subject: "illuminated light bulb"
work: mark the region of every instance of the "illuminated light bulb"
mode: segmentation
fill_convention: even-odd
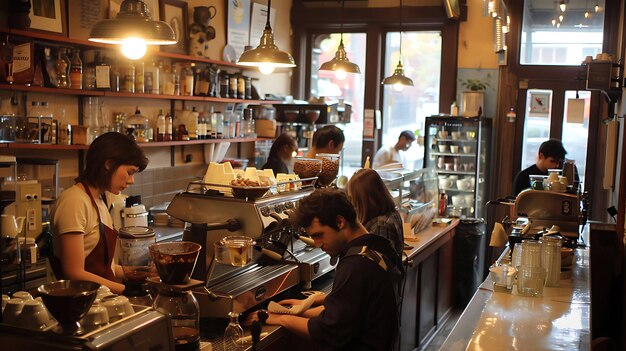
[[[396,83],[392,85],[394,90],[398,92],[399,92],[403,91],[404,87],[404,85],[400,83]]]
[[[561,14],[561,16],[560,14],[558,18],[560,23],[561,22],[562,22],[564,18],[565,17]]]
[[[598,4],[596,4],[594,8],[594,9],[596,13],[599,12],[600,8]]]
[[[122,42],[121,47],[121,51],[124,56],[132,60],[136,60],[142,58],[145,54],[147,50],[147,44],[143,39],[139,38],[127,38]]]
[[[554,18],[553,17],[552,21],[551,21],[553,26],[556,26],[556,19]]]
[[[505,25],[503,25],[502,28],[502,32],[505,33],[505,34],[509,32],[509,27]]]
[[[347,73],[346,71],[342,69],[339,69],[335,71],[335,77],[339,80],[343,80],[347,77]]]
[[[584,16],[587,20],[588,19],[590,15],[589,11],[585,11]]]
[[[564,0],[561,1],[559,6],[562,12],[565,12],[566,8],[566,4]]]
[[[560,22],[555,25],[557,26],[555,27],[560,28],[561,23]]]
[[[269,74],[273,73],[275,68],[273,64],[269,63],[261,63],[263,64],[259,65],[259,71],[263,74],[269,75]]]

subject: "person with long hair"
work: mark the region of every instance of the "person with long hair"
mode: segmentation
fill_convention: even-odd
[[[402,218],[397,210],[390,194],[380,176],[375,170],[369,169],[360,169],[351,177],[346,186],[346,192],[356,209],[359,220],[370,233],[384,237],[389,240],[391,245],[401,258],[403,253],[404,242]]]
[[[63,192],[56,201],[51,213],[53,237],[53,255],[49,257],[51,266],[57,279],[84,280],[95,282],[109,287],[112,292],[119,294],[124,292],[125,287],[122,282],[123,272],[120,266],[112,263],[117,240],[117,232],[113,227],[112,220],[106,202],[106,192],[118,194],[134,183],[134,175],[146,168],[149,162],[142,150],[135,141],[120,133],[110,132],[97,137],[91,144],[86,155],[85,168],[76,179],[74,185]]]
[[[291,173],[291,164],[294,156],[297,152],[297,142],[288,134],[283,132],[274,142],[270,150],[267,162],[262,167],[262,169],[272,169],[275,175],[279,173]]]

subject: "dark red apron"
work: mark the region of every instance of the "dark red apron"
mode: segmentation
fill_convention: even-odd
[[[99,230],[100,237],[98,243],[85,259],[85,263],[84,267],[85,271],[89,272],[113,281],[115,277],[111,267],[117,241],[118,234],[117,231],[103,224],[99,210],[92,195],[85,184],[81,183],[83,186],[98,214]],[[50,265],[57,279],[65,279],[60,259],[53,255],[50,259]]]

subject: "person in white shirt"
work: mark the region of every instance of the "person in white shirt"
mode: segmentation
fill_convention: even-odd
[[[379,149],[375,155],[373,161],[373,168],[376,169],[392,163],[401,163],[405,168],[407,167],[404,152],[409,149],[416,138],[413,132],[409,130],[403,130],[401,133],[396,144],[392,146],[384,146]]]

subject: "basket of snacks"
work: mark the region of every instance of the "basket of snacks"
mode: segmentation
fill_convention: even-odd
[[[244,178],[239,178],[239,179],[231,181],[231,185],[233,196],[237,198],[243,199],[247,199],[252,200],[260,198],[264,196],[270,188],[269,184],[263,181],[256,181]]]

